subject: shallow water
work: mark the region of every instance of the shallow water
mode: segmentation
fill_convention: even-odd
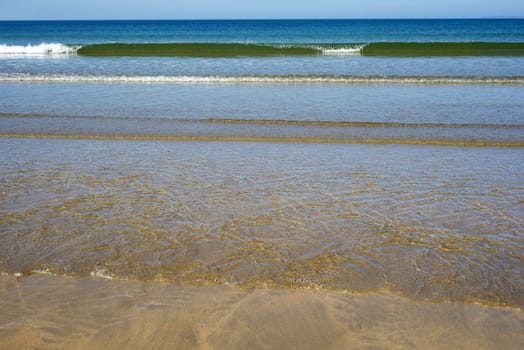
[[[69,348],[132,347],[265,348],[522,348],[524,292],[524,57],[370,57],[347,51],[311,56],[208,58],[158,57],[81,57],[63,45],[116,42],[217,42],[318,44],[393,41],[524,42],[523,20],[409,20],[331,21],[290,21],[0,22],[0,294],[0,348]]]
[[[89,75],[102,76],[106,75],[155,77],[160,75],[171,76],[187,75],[192,76],[240,75],[252,74],[257,75],[280,74],[308,74],[312,75],[325,74],[419,76],[471,76],[475,77],[524,76],[524,57],[417,57],[366,57],[355,55],[346,56],[280,57],[255,58],[251,57],[231,58],[140,57],[84,57],[73,55],[64,56],[42,55],[2,55],[0,59],[0,82],[4,74],[15,73],[53,75],[59,74],[68,75]]]
[[[71,276],[97,275],[121,279],[170,281],[185,284],[232,284],[244,287],[315,288],[366,292],[388,289],[417,300],[444,301],[472,301],[493,305],[523,306],[523,181],[522,153],[520,148],[497,148],[283,143],[122,141],[1,138],[1,203],[0,270],[9,273],[43,270]]]
[[[55,83],[5,83],[0,85],[0,112],[2,116],[13,114],[46,114],[64,117],[77,116],[125,117],[132,128],[134,118],[151,118],[150,126],[154,124],[155,118],[174,119],[224,119],[319,121],[414,123],[524,125],[524,86],[478,85],[445,85],[361,84],[349,85],[315,84],[280,85],[270,84],[145,84]]]

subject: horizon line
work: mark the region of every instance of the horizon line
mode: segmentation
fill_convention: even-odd
[[[286,21],[315,20],[468,20],[491,19],[524,19],[524,16],[484,16],[482,17],[355,17],[351,18],[341,17],[323,17],[315,18],[311,17],[297,18],[227,18],[87,18],[83,19],[77,18],[67,19],[63,18],[47,19],[0,19],[0,22],[31,21],[112,21],[270,21],[272,20],[277,21],[288,20]]]

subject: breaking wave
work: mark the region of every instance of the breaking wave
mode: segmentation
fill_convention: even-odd
[[[341,43],[337,44],[329,43],[310,44],[306,43],[289,44],[267,43],[178,43],[100,43],[81,45],[65,45],[61,43],[43,43],[36,45],[19,46],[15,45],[0,45],[0,55],[63,55],[76,54],[84,56],[135,56],[158,57],[248,57],[284,56],[349,55],[403,57],[471,56],[524,56],[524,43],[488,42],[383,42],[361,43]]]
[[[0,55],[63,55],[67,55],[74,54],[80,46],[70,46],[59,43],[42,43],[37,45],[33,45],[29,44],[24,46],[20,45],[10,45],[0,44]]]
[[[524,76],[500,77],[478,76],[415,76],[347,75],[329,75],[316,74],[294,75],[220,75],[188,76],[176,75],[170,76],[162,75],[158,76],[122,75],[83,75],[6,73],[0,75],[0,82],[55,83],[116,83],[121,84],[130,83],[134,84],[138,83],[155,84],[169,83],[174,84],[302,84],[339,84],[343,85],[366,84],[403,84],[412,85],[416,84],[425,85],[484,85],[488,84],[501,85],[524,85]]]

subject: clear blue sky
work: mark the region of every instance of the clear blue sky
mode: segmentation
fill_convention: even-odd
[[[9,20],[40,19],[195,19],[264,18],[455,18],[507,16],[524,16],[524,0],[358,0],[206,0],[0,0],[0,19]]]

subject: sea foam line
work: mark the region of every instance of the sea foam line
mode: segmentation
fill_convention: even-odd
[[[479,77],[427,76],[365,76],[343,75],[253,75],[231,76],[167,76],[163,75],[155,76],[100,75],[76,75],[54,74],[33,74],[7,73],[0,75],[0,82],[26,83],[116,83],[120,84],[133,83],[160,84],[164,83],[179,84],[288,84],[340,84],[344,85],[363,84],[393,84],[448,85],[484,85],[488,84],[503,85],[524,85],[524,77]]]

